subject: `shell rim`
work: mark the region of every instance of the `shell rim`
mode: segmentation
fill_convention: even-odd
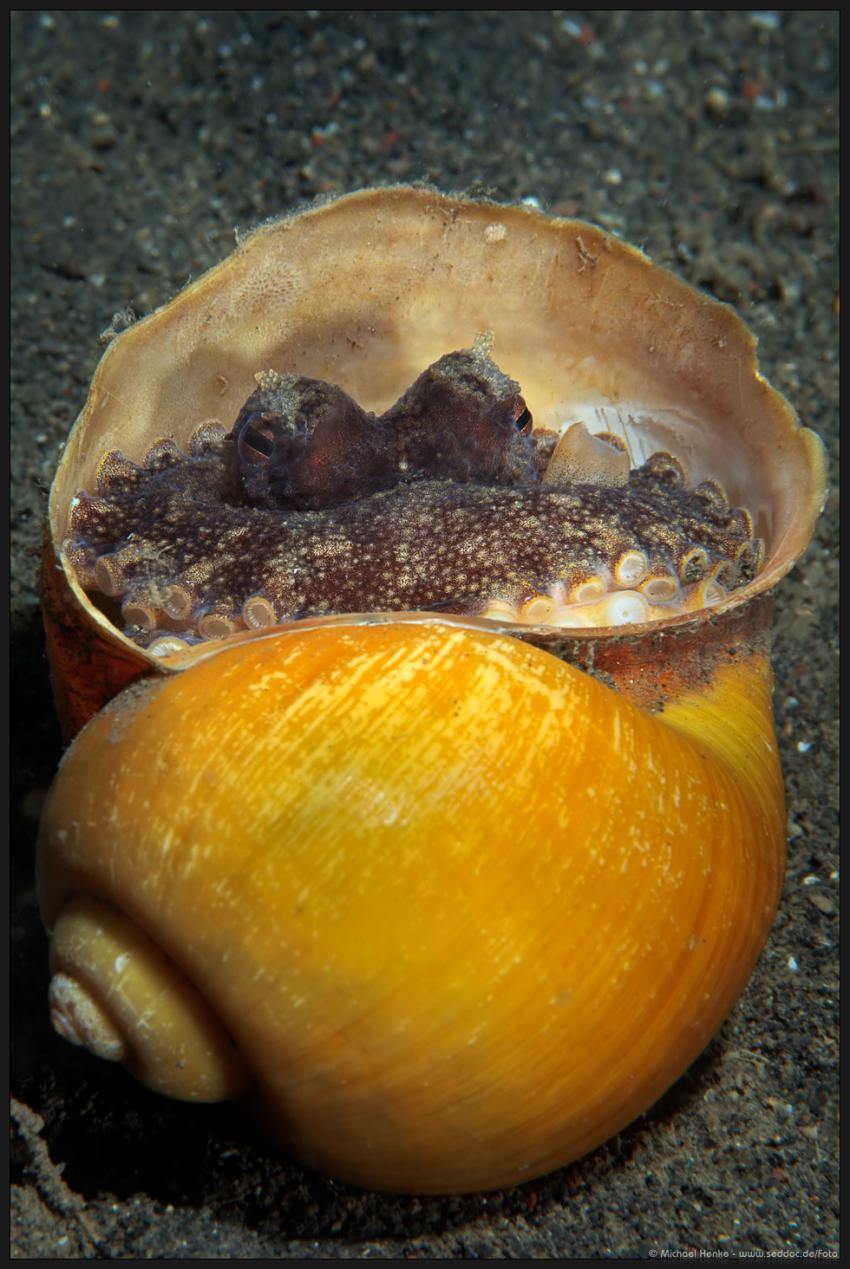
[[[153,668],[174,671],[233,644],[295,629],[304,630],[331,624],[373,624],[406,621],[457,625],[519,637],[548,638],[583,644],[598,640],[636,640],[665,631],[677,633],[730,612],[776,586],[806,551],[829,492],[826,452],[818,433],[802,425],[791,403],[774,388],[758,368],[757,339],[730,305],[693,287],[664,265],[654,264],[646,253],[590,221],[558,216],[518,200],[503,202],[446,191],[424,183],[369,186],[340,196],[321,195],[278,216],[266,218],[237,240],[236,248],[156,308],[111,339],[93,372],[86,399],[67,436],[51,486],[48,504],[48,523],[53,549],[76,605],[105,638]],[[428,611],[343,613],[279,623],[261,630],[239,631],[221,640],[210,640],[166,657],[154,656],[125,635],[89,600],[63,550],[59,527],[60,482],[66,463],[95,407],[98,385],[110,356],[122,341],[159,317],[176,302],[184,303],[209,285],[213,275],[230,259],[251,250],[266,235],[288,231],[303,217],[319,217],[330,209],[376,199],[420,200],[452,215],[483,206],[505,218],[532,221],[553,229],[586,230],[604,236],[614,250],[637,258],[668,276],[681,288],[704,303],[729,315],[746,354],[746,366],[765,391],[789,433],[803,444],[813,493],[805,510],[806,531],[799,535],[795,550],[771,562],[770,555],[758,576],[711,607],[651,621],[604,627],[560,627],[456,614],[436,614]]]

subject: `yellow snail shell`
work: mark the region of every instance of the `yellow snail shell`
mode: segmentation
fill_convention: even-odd
[[[45,809],[39,844],[39,892],[55,974],[50,1005],[58,1028],[165,1093],[202,1100],[241,1096],[273,1137],[307,1164],[359,1185],[395,1191],[461,1192],[523,1181],[584,1154],[646,1109],[702,1050],[743,989],[772,924],[784,869],[784,807],[770,703],[767,592],[805,549],[825,493],[821,445],[756,371],[752,339],[730,309],[696,293],[633,249],[584,224],[405,187],[361,193],[259,229],[226,261],[112,344],[101,363],[52,490],[46,610],[54,682],[69,734],[123,681],[148,675],[88,722],[65,757]],[[357,613],[243,632],[157,658],[126,639],[88,595],[62,554],[71,499],[93,483],[102,454],[119,449],[137,463],[163,437],[183,445],[202,420],[233,420],[260,367],[275,366],[338,383],[370,409],[385,409],[428,364],[486,330],[541,427],[581,421],[588,432],[622,436],[635,462],[662,448],[677,457],[693,481],[715,480],[750,511],[767,553],[757,577],[703,611],[631,628],[554,628],[546,605],[484,617]],[[91,665],[105,667],[107,689],[92,682]]]

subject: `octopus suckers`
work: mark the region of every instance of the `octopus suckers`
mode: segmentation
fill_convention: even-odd
[[[578,628],[649,622],[715,605],[757,574],[766,554],[748,508],[731,507],[722,486],[708,479],[689,489],[685,467],[674,454],[658,452],[633,469],[623,442],[574,423],[560,434],[536,430],[519,385],[493,362],[486,339],[440,358],[382,415],[369,414],[336,385],[275,370],[257,371],[256,386],[229,431],[216,418],[195,425],[184,454],[171,439],[152,444],[139,465],[115,449],[98,462],[94,495],[80,489],[71,501],[64,551],[84,588],[96,594],[126,635],[158,656],[197,642],[308,617],[347,612],[434,610],[481,616],[496,621]]]

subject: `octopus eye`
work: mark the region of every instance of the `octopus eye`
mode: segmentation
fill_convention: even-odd
[[[515,420],[514,425],[518,433],[522,435],[526,435],[531,431],[533,422],[532,416],[525,404]]]
[[[257,415],[249,419],[241,429],[238,439],[238,451],[240,459],[247,464],[255,464],[265,462],[271,455],[274,449],[274,432],[272,420],[262,415]]]

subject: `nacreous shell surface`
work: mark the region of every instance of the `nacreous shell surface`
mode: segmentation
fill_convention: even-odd
[[[492,332],[494,353],[505,372],[518,380],[537,427],[558,429],[571,421],[624,438],[635,466],[659,449],[672,451],[684,465],[691,484],[712,478],[752,513],[755,534],[767,542],[767,558],[758,576],[717,607],[722,611],[775,584],[805,548],[825,493],[821,442],[798,423],[792,409],[757,373],[753,339],[730,308],[704,296],[617,239],[586,223],[552,218],[530,209],[450,197],[418,187],[362,191],[260,227],[243,241],[233,255],[180,293],[172,302],[114,340],[96,372],[88,401],[70,439],[51,495],[50,518],[54,550],[60,555],[71,499],[81,488],[93,489],[102,455],[118,448],[136,463],[163,437],[183,446],[199,425],[213,419],[229,428],[254,385],[256,371],[271,367],[336,383],[368,409],[382,411],[399,396],[423,369],[451,349],[468,347],[484,332]],[[142,666],[157,660],[129,643],[86,596],[66,562],[73,601],[104,637]]]

